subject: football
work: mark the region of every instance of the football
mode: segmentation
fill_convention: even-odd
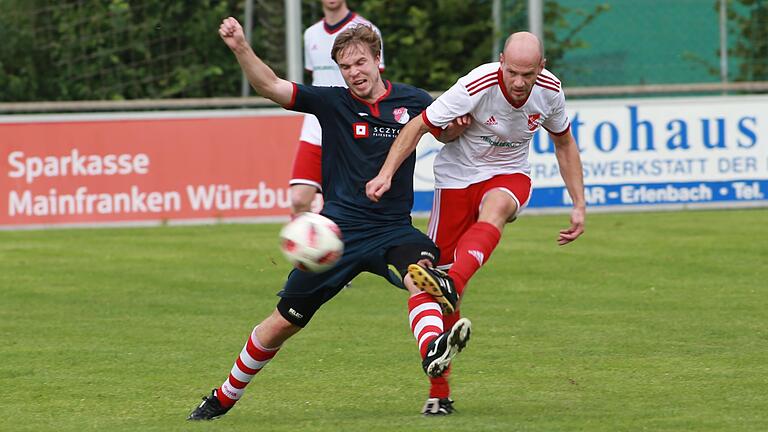
[[[300,270],[317,273],[327,270],[333,266],[343,254],[344,245],[341,239],[341,231],[333,221],[316,213],[306,212],[299,215],[283,227],[280,233],[281,250],[287,260]]]

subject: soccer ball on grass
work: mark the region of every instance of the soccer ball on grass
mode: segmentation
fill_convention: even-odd
[[[281,250],[287,260],[300,270],[317,273],[325,271],[332,267],[342,255],[344,246],[341,237],[341,231],[333,221],[316,213],[306,212],[299,215],[283,227],[280,233],[281,245]]]

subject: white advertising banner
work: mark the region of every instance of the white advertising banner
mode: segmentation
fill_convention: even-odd
[[[579,145],[584,169],[586,199],[589,206],[645,206],[748,202],[768,205],[768,96],[736,96],[570,101],[568,105],[572,131]],[[571,206],[570,200],[561,179],[552,143],[546,132],[540,129],[531,145],[530,159],[534,189],[529,208],[554,208]],[[417,200],[415,211],[429,211],[432,186],[431,164],[441,144],[426,138],[417,151],[418,160],[416,178]]]

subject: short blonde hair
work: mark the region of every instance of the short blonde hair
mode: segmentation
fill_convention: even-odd
[[[360,24],[344,31],[337,36],[333,45],[331,52],[332,59],[338,63],[337,57],[346,49],[353,45],[358,45],[367,46],[374,58],[379,57],[381,50],[381,39],[377,33],[369,26],[364,24]]]

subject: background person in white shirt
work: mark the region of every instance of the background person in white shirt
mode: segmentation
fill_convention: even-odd
[[[530,144],[539,126],[548,131],[555,145],[555,151],[561,174],[573,203],[569,227],[559,231],[558,244],[564,245],[577,239],[584,231],[586,206],[584,196],[582,166],[578,148],[570,129],[570,122],[565,111],[565,100],[560,81],[545,68],[542,44],[534,34],[521,32],[508,36],[499,62],[482,65],[463,77],[401,131],[377,177],[366,185],[366,195],[375,202],[389,190],[392,174],[407,156],[413,152],[421,136],[432,129],[440,129],[459,116],[470,114],[473,122],[458,138],[443,147],[434,162],[435,194],[428,233],[442,251],[438,268],[449,269],[448,273],[415,265],[409,267],[409,273],[420,288],[434,295],[442,307],[445,327],[459,319],[458,304],[465,287],[472,276],[489,258],[499,241],[505,224],[514,220],[521,209],[527,205],[531,190],[530,167],[528,160]],[[425,409],[430,405],[441,409],[443,399],[450,401],[450,391],[445,375],[431,380],[430,398]]]

